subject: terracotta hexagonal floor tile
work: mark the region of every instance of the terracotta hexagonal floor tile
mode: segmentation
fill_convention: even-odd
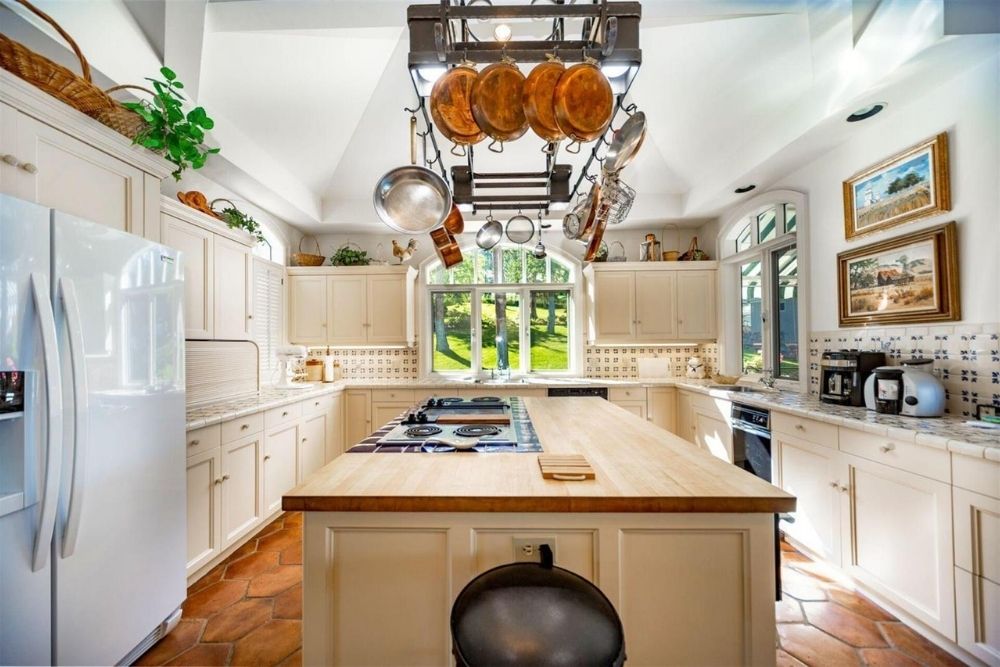
[[[850,580],[844,575],[836,570],[833,566],[817,561],[806,560],[788,563],[790,568],[808,576],[820,585],[851,586]]]
[[[776,619],[778,623],[803,622],[804,618],[799,601],[785,594],[782,600],[775,603]]]
[[[921,667],[920,663],[913,660],[898,650],[892,649],[861,649],[861,655],[863,660],[868,667]]]
[[[234,551],[228,556],[225,562],[229,563],[237,560],[255,552],[257,549],[257,539],[254,538],[249,540]]]
[[[300,542],[285,549],[281,553],[280,560],[281,564],[302,564],[302,543]]]
[[[820,630],[811,626],[803,624],[781,624],[777,626],[782,649],[808,665],[828,667],[856,666],[861,664],[858,656],[854,649]]]
[[[298,583],[302,582],[302,567],[298,565],[289,565],[287,566],[278,566],[275,570],[256,576],[251,580],[247,595],[251,597],[263,597],[276,595]]]
[[[202,642],[231,642],[239,639],[271,619],[273,602],[269,599],[262,599],[258,598],[242,600],[224,609],[209,619],[202,637]]]
[[[783,592],[799,600],[826,600],[827,596],[822,587],[813,579],[809,576],[791,568],[783,567],[781,570],[781,588]]]
[[[267,551],[280,551],[302,543],[301,528],[291,528],[276,531],[259,539],[257,549],[262,552]]]
[[[229,656],[232,651],[232,644],[199,644],[170,661],[167,665],[176,666],[207,667],[223,666],[228,665]]]
[[[303,523],[303,518],[304,516],[302,512],[293,512],[284,514],[284,527],[301,526]]]
[[[895,621],[897,620],[893,615],[879,607],[859,593],[849,591],[839,588],[832,587],[827,590],[829,599],[857,614],[864,616],[875,621]]]
[[[911,629],[900,623],[880,623],[879,626],[891,645],[928,667],[960,667],[963,663]]]
[[[236,643],[232,658],[232,665],[262,665],[273,666],[289,656],[301,647],[301,622],[294,620],[272,620],[249,634]]]
[[[280,663],[279,663],[278,667],[302,667],[302,653],[300,649],[284,660]]]
[[[282,529],[283,529],[283,521],[280,517],[261,528],[254,536],[255,538],[259,538]]]
[[[863,616],[856,614],[841,606],[830,602],[803,602],[802,605],[809,623],[817,627],[831,635],[855,647],[888,647],[887,643],[880,632],[875,622]]]
[[[299,583],[278,595],[274,599],[274,608],[273,615],[275,618],[298,619],[302,619],[302,584]]]
[[[248,581],[244,580],[228,580],[224,579],[207,587],[187,598],[183,604],[183,617],[188,618],[206,618],[231,605],[244,597],[247,589]]]
[[[221,563],[193,583],[188,587],[187,591],[188,597],[196,592],[221,579],[225,570],[225,563]]]
[[[777,649],[776,662],[777,667],[807,667],[800,661],[781,649]]]
[[[174,630],[164,637],[137,661],[135,665],[161,665],[189,649],[197,643],[203,627],[203,620],[182,619]]]
[[[226,569],[225,575],[225,579],[248,579],[271,570],[278,566],[279,554],[272,552],[255,552],[229,564]]]

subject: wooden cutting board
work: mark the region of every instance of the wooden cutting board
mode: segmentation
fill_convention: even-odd
[[[441,414],[437,416],[436,423],[441,424],[449,424],[470,425],[477,424],[510,425],[510,415],[502,414],[486,414],[457,412],[452,414]]]
[[[583,455],[575,454],[538,454],[538,461],[543,478],[561,481],[582,481],[595,479],[595,472],[589,462]]]

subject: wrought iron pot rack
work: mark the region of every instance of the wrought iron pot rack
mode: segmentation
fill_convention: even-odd
[[[473,213],[489,208],[499,210],[540,209],[547,214],[554,205],[569,204],[586,179],[594,180],[589,171],[604,159],[598,153],[609,144],[609,135],[620,114],[630,115],[636,107],[624,102],[641,65],[642,55],[639,43],[640,3],[634,1],[584,0],[543,0],[521,5],[492,5],[486,0],[442,0],[437,4],[410,5],[407,14],[410,44],[408,62],[411,82],[418,101],[416,107],[404,109],[423,118],[424,129],[420,134],[425,146],[424,160],[427,167],[437,169],[452,188],[456,204],[471,205]],[[605,134],[594,142],[584,166],[571,187],[572,166],[557,163],[557,146],[550,144],[544,148],[544,165],[535,171],[515,172],[485,172],[476,169],[474,146],[465,147],[464,163],[446,167],[427,104],[433,77],[422,76],[421,72],[441,70],[467,60],[478,63],[499,62],[505,55],[524,63],[543,63],[554,51],[565,62],[579,62],[590,57],[605,69],[610,65],[623,72],[611,80],[616,99],[612,122]],[[551,20],[551,31],[546,39],[502,42],[478,39],[471,21],[530,19]],[[566,39],[566,19],[583,19],[579,39]]]

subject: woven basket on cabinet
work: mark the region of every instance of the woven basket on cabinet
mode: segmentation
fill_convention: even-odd
[[[326,260],[325,256],[318,254],[314,254],[302,252],[302,244],[306,239],[310,239],[315,244],[316,252],[320,253],[320,247],[318,241],[314,236],[306,235],[301,238],[299,244],[299,252],[291,254],[291,259],[293,266],[321,266]]]

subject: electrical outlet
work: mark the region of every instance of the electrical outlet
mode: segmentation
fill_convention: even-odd
[[[547,544],[552,551],[554,557],[555,555],[555,537],[529,537],[521,538],[513,537],[514,557],[516,562],[541,562],[540,548],[542,544]]]

